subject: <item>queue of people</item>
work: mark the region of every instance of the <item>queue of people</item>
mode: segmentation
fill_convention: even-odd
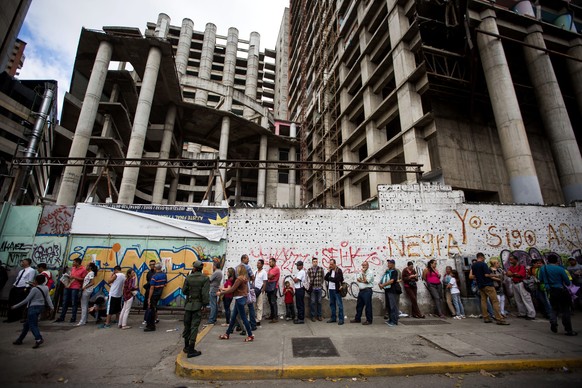
[[[203,309],[209,309],[209,324],[217,323],[220,300],[224,308],[226,332],[218,338],[227,341],[236,330],[245,337],[244,342],[254,342],[254,333],[265,315],[269,323],[278,324],[279,318],[277,298],[280,293],[285,301],[285,319],[296,324],[305,324],[305,299],[309,301],[309,316],[312,322],[323,321],[322,297],[326,289],[331,314],[327,322],[343,325],[345,321],[343,298],[347,293],[342,270],[332,258],[326,271],[315,256],[311,259],[311,268],[305,270],[303,261],[296,261],[296,270],[284,283],[283,291],[279,291],[281,272],[274,258],[269,259],[269,269],[264,268],[264,260],[258,259],[255,272],[250,266],[248,255],[242,255],[240,264],[234,268],[228,268],[225,277],[215,262],[210,277],[202,274],[203,264],[198,260],[184,282],[183,292],[186,299],[183,337],[185,341],[184,350],[189,358],[201,355],[194,347]],[[529,320],[536,319],[536,305],[550,321],[550,330],[557,334],[559,316],[566,336],[575,336],[571,321],[572,300],[571,285],[580,286],[582,281],[582,266],[571,257],[566,268],[562,267],[560,257],[555,254],[548,254],[546,265],[541,259],[533,260],[530,268],[526,268],[514,255],[510,255],[508,269],[504,269],[499,259],[493,258],[487,262],[484,253],[478,253],[470,268],[469,279],[474,282],[471,290],[478,296],[483,322],[507,325],[509,298],[513,296],[517,309],[517,316]],[[436,259],[430,259],[420,275],[411,260],[400,272],[394,260],[389,259],[381,275],[377,278],[364,261],[355,277],[358,292],[354,317],[349,323],[371,325],[374,319],[372,297],[374,290],[384,293],[385,307],[385,322],[388,327],[398,326],[402,314],[399,309],[400,296],[404,290],[410,303],[411,317],[421,319],[425,318],[418,305],[417,297],[419,284],[424,284],[433,300],[435,313],[440,318],[445,318],[445,305],[454,319],[465,319],[465,311],[461,297],[459,272],[448,266],[442,275],[437,268]],[[113,322],[121,329],[129,329],[128,316],[138,289],[136,273],[131,267],[124,272],[118,265],[106,281],[110,286],[107,298],[100,297],[91,303],[91,297],[96,287],[97,266],[92,262],[83,267],[81,259],[74,259],[71,271],[60,280],[65,285],[62,310],[55,322],[64,322],[69,308],[72,307],[70,322],[78,326],[85,325],[90,314],[99,322],[105,318],[101,328],[110,328]],[[44,265],[39,265],[40,275],[31,266],[31,260],[25,258],[10,293],[10,309],[6,323],[23,319],[23,330],[14,344],[20,346],[29,330],[34,334],[36,349],[44,342],[38,327],[40,313],[54,308],[49,294],[52,277]],[[151,260],[144,287],[144,332],[156,331],[157,306],[168,281],[161,264]],[[76,323],[77,312],[80,305],[82,318]],[[263,312],[266,299],[269,313]],[[22,312],[28,306],[25,320]]]

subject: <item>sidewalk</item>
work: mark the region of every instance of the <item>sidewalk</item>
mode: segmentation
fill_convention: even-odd
[[[578,314],[573,319],[574,328],[581,332],[577,337],[566,337],[560,324],[559,334],[550,333],[548,321],[543,319],[531,321],[515,318],[509,319],[510,326],[483,323],[481,319],[469,318],[461,320],[430,318],[423,319],[401,318],[398,327],[388,327],[380,316],[376,317],[373,325],[367,326],[347,322],[343,326],[306,320],[304,326],[282,320],[272,325],[265,320],[255,333],[255,342],[243,343],[245,337],[236,332],[227,340],[218,340],[219,335],[225,333],[226,327],[210,325],[201,330],[196,348],[202,352],[202,356],[188,359],[182,351],[176,358],[176,373],[180,376],[198,379],[227,380],[291,378],[309,378],[406,375],[440,373],[470,372],[484,370],[488,371],[582,367],[582,316]]]

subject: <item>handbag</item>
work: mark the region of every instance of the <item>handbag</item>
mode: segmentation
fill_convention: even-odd
[[[409,287],[417,287],[417,282],[413,280],[412,280],[408,282]]]
[[[249,291],[247,297],[247,306],[256,302],[256,297],[255,290],[253,287],[249,287]]]
[[[396,280],[392,285],[393,292],[397,294],[402,294],[402,289],[400,285]]]
[[[41,313],[41,319],[49,319],[52,311],[50,306],[48,303],[47,297],[43,291],[41,289],[37,288],[39,292],[41,292],[42,295],[44,300],[44,308],[42,312]]]

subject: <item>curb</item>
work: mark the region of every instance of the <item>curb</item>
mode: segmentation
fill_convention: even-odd
[[[571,368],[582,368],[582,358],[544,359],[527,359],[451,362],[416,363],[404,364],[383,364],[361,365],[354,364],[338,365],[320,365],[316,366],[302,365],[262,367],[258,366],[203,366],[190,363],[182,352],[177,356],[175,372],[178,376],[201,380],[241,380],[286,379],[301,379],[335,377],[371,377],[455,373],[465,373],[478,372],[483,369],[490,371],[510,371],[540,369],[550,369],[566,367]]]

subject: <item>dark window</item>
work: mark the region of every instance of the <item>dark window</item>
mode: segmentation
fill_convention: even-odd
[[[281,148],[279,150],[279,160],[282,161],[288,161],[289,159],[289,149]]]
[[[361,194],[362,200],[365,200],[369,198],[370,196],[370,186],[369,179],[367,176],[361,183]]]
[[[359,162],[360,160],[360,162],[366,159],[368,155],[366,142],[358,149]]]
[[[278,177],[278,183],[284,184],[288,184],[289,182],[289,168],[287,167],[281,167],[279,168]]]

